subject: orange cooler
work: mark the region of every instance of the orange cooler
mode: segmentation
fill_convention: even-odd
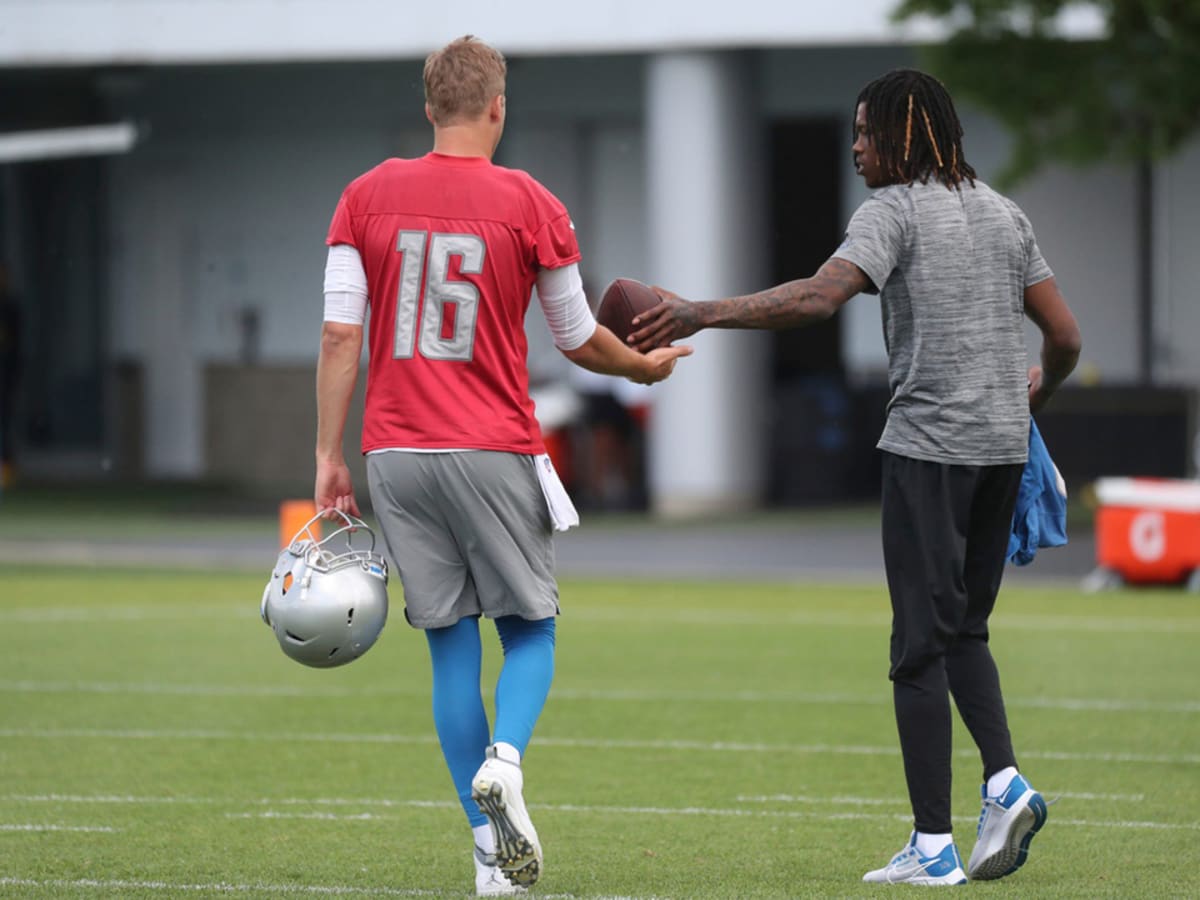
[[[1099,504],[1095,520],[1097,561],[1100,566],[1113,570],[1130,583],[1180,583],[1200,568],[1200,481],[1144,478],[1101,478],[1096,483],[1096,493]]]

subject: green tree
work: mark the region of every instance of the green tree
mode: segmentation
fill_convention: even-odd
[[[1110,161],[1133,165],[1137,173],[1139,237],[1139,299],[1142,316],[1141,369],[1143,380],[1152,381],[1152,162],[1173,154],[1200,126],[1200,0],[1097,0],[1088,4],[1069,0],[902,0],[894,15],[901,21],[924,16],[939,21],[950,33],[944,42],[922,48],[923,64],[941,78],[956,97],[996,117],[1013,136],[1012,154],[996,180],[1002,186],[1010,186],[1052,160],[1078,166]],[[1103,33],[1094,39],[1072,40],[1059,29],[1061,12],[1090,5],[1104,21]]]

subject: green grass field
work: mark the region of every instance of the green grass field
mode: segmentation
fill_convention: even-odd
[[[286,659],[256,615],[263,577],[124,570],[56,570],[0,566],[0,631],[6,642],[0,688],[0,895],[21,897],[390,896],[463,897],[471,892],[470,839],[431,730],[425,641],[403,623],[395,590],[392,622],[371,654],[343,670],[309,671]],[[547,867],[535,897],[750,898],[882,896],[913,889],[866,887],[858,879],[901,847],[910,827],[886,679],[887,600],[879,587],[564,582],[556,685],[527,758],[526,796],[545,845]],[[993,637],[1023,770],[1056,803],[1026,867],[1006,880],[967,886],[978,895],[1042,897],[1200,896],[1200,602],[1181,591],[1100,595],[1006,590]],[[972,847],[980,772],[968,737],[956,731],[955,825],[964,856]],[[499,666],[494,633],[487,643],[489,675]]]

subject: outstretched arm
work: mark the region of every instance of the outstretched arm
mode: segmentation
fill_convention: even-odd
[[[1024,292],[1024,306],[1027,317],[1037,325],[1042,334],[1041,365],[1032,367],[1029,372],[1029,395],[1031,412],[1037,412],[1074,369],[1081,351],[1081,333],[1075,318],[1058,288],[1054,278],[1050,277],[1027,287]]]
[[[752,294],[712,301],[690,302],[656,287],[663,302],[635,318],[634,323],[638,328],[628,340],[641,351],[662,346],[706,328],[783,329],[803,326],[827,319],[854,295],[871,288],[871,282],[859,267],[841,258],[830,258],[812,277],[789,282]]]
[[[537,277],[537,293],[557,348],[573,363],[594,372],[625,377],[637,383],[653,384],[670,376],[677,359],[692,353],[689,347],[666,348],[642,355],[627,346],[607,328],[598,324],[590,311],[577,265],[571,264],[560,268],[540,270]]]

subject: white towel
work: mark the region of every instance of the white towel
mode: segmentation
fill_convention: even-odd
[[[551,519],[555,531],[563,532],[579,524],[579,515],[559,477],[548,454],[542,454],[535,457],[535,466]]]

